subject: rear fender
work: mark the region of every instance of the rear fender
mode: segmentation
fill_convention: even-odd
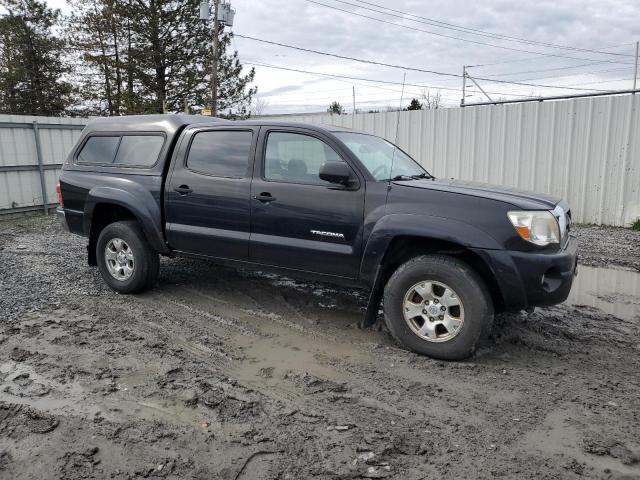
[[[169,249],[165,242],[161,223],[162,219],[159,199],[155,199],[150,192],[135,182],[125,179],[111,179],[119,185],[93,187],[89,192],[85,202],[83,228],[85,235],[89,237],[93,220],[93,215],[96,205],[103,203],[118,205],[129,210],[138,221],[151,247],[160,253],[167,254]]]

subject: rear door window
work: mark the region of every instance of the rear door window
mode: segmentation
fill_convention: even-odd
[[[156,163],[163,146],[164,141],[164,137],[157,135],[146,135],[142,136],[132,135],[123,136],[115,158],[115,164],[120,164],[128,166],[151,166]]]
[[[227,131],[206,131],[197,133],[192,141],[187,158],[187,168],[197,172],[220,177],[241,178],[247,176],[253,133],[249,131],[232,130]]]
[[[84,163],[113,163],[115,156],[120,140],[121,136],[93,136],[88,139],[78,155],[79,162]]]

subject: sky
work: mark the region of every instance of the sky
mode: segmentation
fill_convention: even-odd
[[[636,43],[640,38],[640,3],[636,0],[487,0],[481,1],[437,0],[231,0],[236,15],[232,30],[237,35],[232,44],[246,68],[255,67],[261,114],[323,112],[336,99],[349,113],[353,111],[353,93],[357,111],[395,108],[423,95],[441,95],[444,106],[459,106],[462,96],[462,72],[464,64],[479,87],[467,78],[465,103],[487,101],[479,86],[494,100],[572,94],[632,88]],[[395,68],[316,54],[242,38],[238,35],[401,67]],[[70,11],[65,0],[47,0],[51,6]],[[308,74],[284,69],[304,70]],[[406,87],[401,86],[406,73]],[[503,82],[526,83],[520,85]]]

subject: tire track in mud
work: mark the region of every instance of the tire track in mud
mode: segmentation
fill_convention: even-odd
[[[267,294],[267,304],[258,296],[246,294],[247,289],[231,291],[231,297],[225,297],[226,292],[216,292],[215,296],[202,292],[202,287],[186,287],[182,286],[177,289],[182,294],[191,295],[182,302],[189,302],[192,311],[197,312],[206,318],[210,308],[219,313],[219,305],[213,305],[209,302],[222,303],[224,309],[227,304],[245,304],[242,298],[252,301],[261,317],[278,325],[277,329],[261,324],[255,327],[265,330],[267,338],[258,338],[259,345],[251,341],[246,342],[238,341],[247,352],[249,358],[242,361],[232,363],[225,371],[247,386],[255,389],[274,400],[289,403],[303,401],[305,394],[293,386],[285,379],[263,378],[259,372],[277,365],[291,365],[294,371],[309,371],[322,382],[332,382],[336,380],[350,380],[354,393],[350,400],[371,412],[372,409],[377,410],[383,415],[388,414],[407,419],[411,410],[413,419],[421,418],[426,419],[433,416],[434,404],[442,403],[438,409],[445,409],[447,400],[434,400],[430,406],[424,407],[396,398],[389,398],[387,389],[376,388],[369,382],[358,382],[344,372],[344,368],[318,368],[317,358],[312,354],[306,361],[301,359],[308,352],[325,349],[330,351],[335,348],[336,336],[284,319],[281,314],[273,312],[273,306],[283,308],[280,302]],[[294,339],[298,348],[288,355],[280,342],[270,343],[274,336],[280,338]],[[350,344],[335,351],[334,356],[342,357],[354,355],[352,351],[364,346]],[[358,352],[363,357],[358,363],[365,361],[367,365],[371,360],[368,349],[365,356]],[[255,319],[236,315],[236,319],[243,322],[255,321]],[[348,370],[359,369],[353,362],[348,362]],[[163,292],[172,303],[174,292]],[[288,375],[287,369],[276,372],[282,376]],[[308,404],[318,408],[315,399]],[[326,342],[318,348],[317,342]],[[258,290],[250,287],[251,292]],[[391,407],[391,401],[395,406]]]
[[[262,304],[244,292],[233,291],[230,298],[224,298],[225,292],[216,292],[215,296],[202,292],[202,287],[179,287],[177,292],[165,293],[171,302],[175,302],[172,297],[179,292],[182,303],[188,302],[192,311],[206,318],[213,310],[218,316],[227,304],[245,305],[250,302],[257,310],[240,309],[245,315],[238,315],[238,308],[234,308],[234,320],[243,324],[252,324],[254,334],[246,335],[246,328],[235,328],[242,334],[226,338],[229,346],[233,345],[245,352],[243,357],[230,364],[225,371],[248,387],[257,389],[273,400],[286,402],[299,401],[302,395],[284,381],[267,381],[259,373],[279,363],[294,366],[313,366],[315,360],[311,351],[319,337],[326,342],[335,341],[330,335],[317,333],[302,325],[284,319],[280,314],[269,310]],[[328,369],[323,369],[323,374],[335,377],[336,373]],[[289,361],[283,354],[288,351],[292,352]],[[266,356],[266,359],[256,360],[256,356]],[[300,364],[301,357],[307,357],[307,361]],[[260,317],[261,322],[256,322],[256,316]]]
[[[370,362],[369,349],[370,345],[349,343],[336,350],[336,336],[289,320],[285,320],[281,313],[274,313],[273,308],[288,308],[282,301],[267,294],[265,299],[246,293],[247,289],[216,291],[215,295],[202,292],[203,286],[193,287],[180,286],[175,289],[163,291],[162,298],[182,308],[188,306],[189,311],[208,319],[214,313],[216,320],[224,326],[230,326],[230,321],[219,321],[221,310],[226,310],[229,305],[252,302],[261,318],[276,325],[255,324],[255,328],[265,331],[265,338],[258,337],[258,346],[254,341],[243,342],[242,339],[235,341],[246,351],[249,358],[231,363],[225,371],[250,388],[254,388],[273,400],[289,403],[303,399],[306,395],[285,379],[263,378],[259,372],[271,368],[275,365],[290,365],[293,371],[310,371],[321,382],[332,382],[338,379],[345,381],[350,377],[343,368],[336,370],[335,366],[326,368],[319,368],[314,350],[328,351],[335,350],[333,356],[341,359],[353,357],[355,350],[365,348],[365,352],[357,352],[360,359],[357,363]],[[387,399],[381,400],[375,398],[384,395],[384,390],[372,388],[367,382],[357,385],[360,392],[354,399],[368,410],[376,409],[385,414],[392,414],[402,418],[407,418],[396,408],[390,408]],[[235,320],[244,323],[256,321],[250,315],[257,311],[245,310],[246,316],[238,315],[233,309]],[[285,355],[286,347],[276,340],[283,337],[298,348]],[[286,376],[290,370],[286,369],[278,372],[281,376]],[[240,328],[234,323],[235,329],[246,335],[246,330]],[[348,370],[352,370],[354,366],[352,360],[348,364]],[[179,294],[181,300],[177,301],[173,297]],[[429,408],[424,413],[425,418],[429,416]],[[254,354],[265,358],[256,360]],[[317,404],[313,400],[310,404],[317,408]],[[256,287],[248,291],[259,291]],[[307,360],[300,361],[307,354]],[[324,342],[320,347],[316,342]]]

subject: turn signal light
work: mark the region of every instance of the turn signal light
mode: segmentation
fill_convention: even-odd
[[[59,180],[56,185],[56,191],[57,195],[58,203],[61,208],[64,207],[64,204],[61,192],[61,186]]]

